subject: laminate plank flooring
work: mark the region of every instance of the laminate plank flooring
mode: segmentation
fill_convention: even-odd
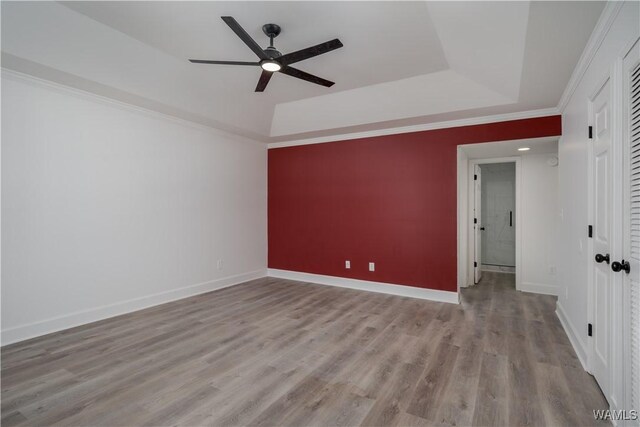
[[[270,278],[261,279],[7,346],[2,348],[1,422],[3,426],[193,426],[197,425],[306,426],[480,426],[595,425],[591,410],[608,407],[594,379],[583,370],[555,314],[555,297],[515,292],[512,274],[488,273],[479,285],[462,291],[462,304],[455,305]]]

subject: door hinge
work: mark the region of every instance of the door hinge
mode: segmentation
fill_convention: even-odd
[[[474,181],[478,180],[477,179],[477,174],[474,174]]]
[[[474,218],[474,224],[477,224],[477,218]]]
[[[474,261],[474,268],[477,267],[477,262]]]
[[[588,335],[590,338],[593,334],[593,326],[590,322],[588,325]]]
[[[591,139],[593,138],[593,128],[594,127],[590,126],[588,128],[588,138]]]
[[[590,225],[588,227],[588,237],[591,238],[593,237],[593,227],[594,226]]]

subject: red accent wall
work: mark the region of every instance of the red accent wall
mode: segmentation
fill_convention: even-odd
[[[268,153],[268,267],[272,268],[452,291],[457,290],[457,145],[465,144],[561,135],[561,116],[545,117],[342,141],[272,149]],[[376,262],[376,272],[368,272],[369,261]],[[345,260],[351,260],[351,270],[344,269]]]

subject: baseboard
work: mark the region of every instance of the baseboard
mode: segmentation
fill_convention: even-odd
[[[481,270],[484,271],[491,272],[495,272],[510,273],[515,274],[515,267],[498,266],[481,264]]]
[[[267,275],[272,277],[300,281],[359,290],[381,293],[448,303],[459,304],[459,298],[457,292],[420,288],[408,286],[346,278],[285,270],[273,269],[268,269]]]
[[[266,276],[266,269],[261,269],[255,271],[231,276],[146,296],[77,312],[28,324],[2,330],[1,335],[2,346],[51,333],[132,312],[169,302],[228,287],[248,281]]]
[[[520,291],[541,294],[549,295],[558,296],[558,291],[557,286],[553,285],[533,283],[529,282],[522,282],[518,289]]]
[[[589,372],[587,365],[587,350],[586,346],[580,337],[575,328],[567,316],[559,300],[556,306],[556,313],[565,331],[582,366],[585,371]]]

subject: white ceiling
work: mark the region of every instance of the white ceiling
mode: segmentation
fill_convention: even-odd
[[[300,1],[282,2],[6,2],[2,2],[2,66],[8,68],[267,142],[320,136],[555,107],[605,3],[601,2],[329,2]],[[253,54],[221,20],[220,15],[233,15],[258,43],[266,46],[268,41],[261,31],[262,24],[273,21],[284,28],[274,43],[284,53],[339,37],[345,47],[297,64],[298,68],[336,82],[332,89],[318,86],[280,74],[273,77],[265,93],[253,93],[260,72],[259,68],[191,64],[186,59],[255,60]]]

